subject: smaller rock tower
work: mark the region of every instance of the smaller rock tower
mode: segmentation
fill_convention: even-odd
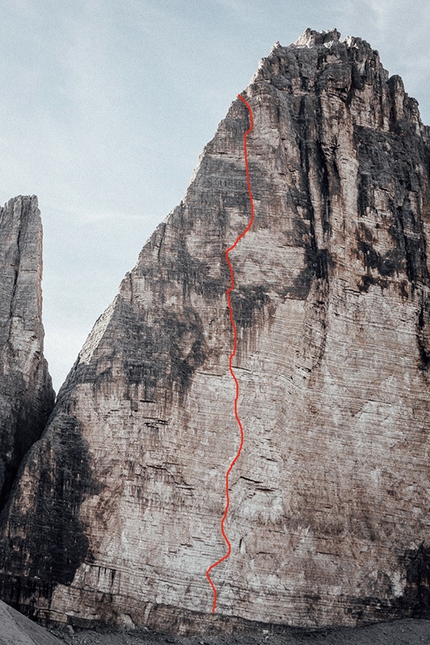
[[[33,196],[20,196],[10,200],[0,211],[0,510],[5,505],[20,463],[24,455],[41,434],[54,404],[55,397],[47,363],[43,355],[42,294],[41,290],[42,268],[42,227],[37,198]]]

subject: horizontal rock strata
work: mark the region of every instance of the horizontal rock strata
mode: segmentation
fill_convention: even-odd
[[[340,41],[337,30],[321,34],[308,30],[293,46],[276,45],[260,66],[244,94],[254,113],[254,128],[248,139],[250,170],[256,210],[253,228],[230,255],[236,277],[232,301],[239,339],[235,367],[240,385],[239,410],[245,431],[245,448],[230,478],[231,509],[225,526],[232,545],[232,556],[212,573],[218,590],[217,625],[232,618],[297,626],[346,625],[404,615],[427,616],[429,555],[429,315],[429,131],[420,121],[417,103],[405,93],[401,79],[384,71],[377,52],[359,37]],[[194,630],[211,623],[212,594],[204,573],[226,550],[218,527],[224,508],[225,471],[237,449],[239,436],[233,413],[234,385],[227,366],[233,339],[225,295],[230,280],[224,254],[250,219],[243,153],[243,134],[249,125],[246,107],[237,98],[205,150],[183,201],[155,231],[111,306],[96,323],[61,391],[50,424],[27,458],[3,531],[1,576],[2,596],[29,614],[79,625],[110,623]]]

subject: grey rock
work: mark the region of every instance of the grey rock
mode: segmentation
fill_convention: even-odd
[[[19,465],[24,455],[35,441],[39,438],[53,408],[55,397],[46,361],[43,356],[42,296],[41,291],[42,267],[42,225],[36,197],[20,197],[9,201],[0,211],[0,445],[0,510],[6,502]]]
[[[48,631],[21,614],[11,607],[0,601],[0,645],[61,645],[62,642]]]
[[[326,44],[326,43],[330,44],[335,41],[339,41],[341,35],[339,31],[335,28],[329,31],[325,31],[319,32],[308,28],[301,35],[294,44],[297,46],[303,46],[312,47],[318,45]]]
[[[254,112],[254,128],[248,139],[250,170],[256,210],[254,226],[231,254],[236,279],[232,300],[239,348],[234,363],[240,386],[239,411],[245,431],[245,448],[230,478],[231,506],[226,528],[232,547],[232,556],[212,573],[218,592],[217,615],[211,616],[212,596],[204,571],[226,552],[219,528],[225,502],[225,472],[238,447],[239,435],[233,412],[234,386],[227,367],[233,339],[225,295],[230,280],[224,253],[250,220],[243,153],[243,133],[248,127],[248,112],[237,98],[203,154],[183,201],[153,233],[110,307],[96,323],[64,385],[45,434],[28,454],[3,530],[0,580],[4,596],[28,613],[79,626],[111,622],[130,627],[145,625],[175,632],[221,628],[233,631],[244,621],[300,626],[350,625],[405,616],[429,616],[429,387],[430,342],[429,257],[429,129],[421,124],[416,101],[408,97],[399,78],[389,77],[372,47],[357,37],[340,41],[336,32],[306,32],[293,47],[274,46],[244,93]]]

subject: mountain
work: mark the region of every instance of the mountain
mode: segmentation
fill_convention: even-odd
[[[0,585],[2,598],[32,617],[80,626],[111,624],[191,631],[213,626],[230,630],[244,621],[299,626],[350,625],[404,616],[429,616],[429,388],[430,338],[429,261],[430,208],[429,192],[430,130],[420,122],[417,102],[406,94],[401,79],[382,68],[378,53],[359,37],[340,40],[340,33],[306,31],[293,46],[275,45],[204,150],[184,199],[147,241],[133,270],[124,278],[114,302],[97,321],[64,384],[44,434],[27,455],[1,524]],[[251,126],[245,99],[253,115],[253,127],[246,139],[255,217],[250,229],[229,255],[233,270],[232,312],[237,331],[237,351],[232,362],[239,386],[238,410],[244,431],[244,446],[229,478],[230,507],[224,528],[232,546],[231,556],[210,572],[217,592],[216,614],[212,615],[213,593],[205,574],[228,550],[219,527],[225,508],[226,472],[238,451],[240,435],[234,412],[235,385],[229,369],[234,337],[226,295],[232,281],[225,254],[250,223],[251,205],[247,184],[244,135]]]
[[[37,198],[33,196],[12,198],[0,211],[0,438],[0,509],[5,505],[21,460],[33,443],[39,439],[54,405],[55,397],[46,361],[43,356],[43,341],[41,280],[42,276],[42,227]]]

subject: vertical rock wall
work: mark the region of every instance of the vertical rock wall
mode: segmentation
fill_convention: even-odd
[[[218,621],[241,619],[295,625],[349,624],[403,615],[426,615],[429,520],[429,255],[429,130],[421,124],[416,102],[408,97],[398,76],[390,78],[370,45],[354,37],[340,42],[337,30],[321,34],[308,30],[293,47],[276,46],[260,66],[245,94],[254,114],[254,128],[248,139],[251,178],[256,210],[254,226],[231,255],[236,283],[232,298],[239,339],[235,368],[240,384],[239,410],[245,430],[245,450],[231,476],[231,508],[226,528],[233,547],[232,556],[212,574],[218,589]],[[99,621],[179,629],[211,623],[212,596],[204,571],[226,551],[218,526],[224,509],[225,471],[240,441],[233,413],[234,386],[227,367],[233,338],[224,293],[230,282],[224,253],[248,223],[249,211],[242,143],[249,115],[238,98],[204,151],[184,200],[154,232],[110,307],[97,322],[66,381],[47,430],[28,455],[3,531],[0,579],[3,597],[32,615],[84,625]]]
[[[42,229],[37,197],[12,198],[0,211],[0,432],[0,510],[5,505],[19,465],[25,453],[40,436],[54,405],[55,396],[43,352],[42,299],[41,290],[42,268]]]

